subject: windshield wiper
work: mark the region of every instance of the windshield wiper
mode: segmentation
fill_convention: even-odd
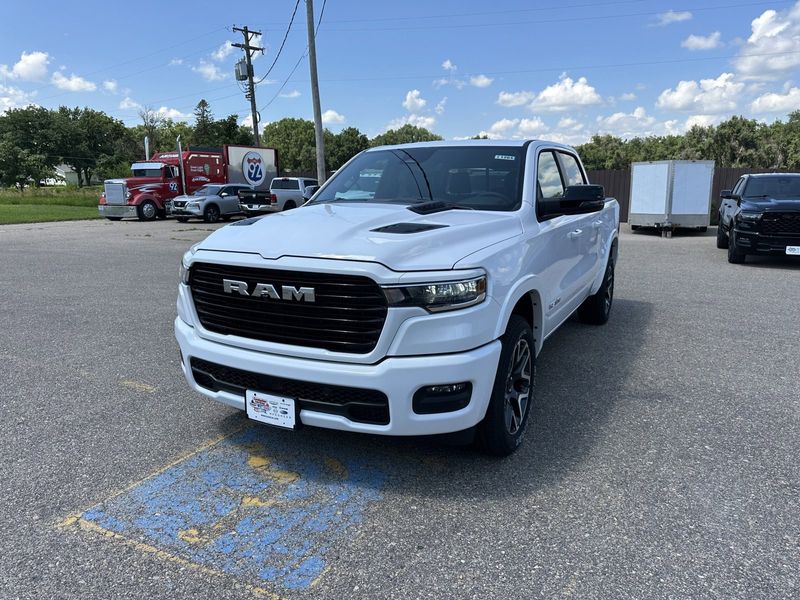
[[[472,207],[453,203],[449,203],[441,201],[431,201],[417,204],[407,207],[410,210],[418,214],[428,214],[450,210],[476,210]]]

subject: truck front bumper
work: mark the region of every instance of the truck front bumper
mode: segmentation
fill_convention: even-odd
[[[103,217],[119,218],[130,217],[138,217],[136,206],[130,205],[123,205],[101,204],[98,207],[99,214]]]
[[[177,317],[174,324],[175,334],[180,347],[184,375],[192,388],[208,397],[240,410],[245,410],[245,394],[229,390],[242,386],[241,374],[245,371],[251,381],[263,377],[273,377],[291,380],[300,387],[304,384],[343,387],[382,392],[388,399],[388,424],[378,424],[355,421],[341,415],[303,408],[303,397],[294,398],[300,403],[300,420],[303,424],[333,429],[375,434],[402,436],[430,435],[462,431],[479,423],[484,417],[489,401],[502,346],[498,340],[466,352],[451,354],[409,357],[388,357],[373,365],[330,362],[270,354],[225,345],[200,338],[193,327]],[[415,392],[427,386],[446,385],[470,382],[472,391],[468,404],[457,410],[432,414],[418,414],[412,409]],[[198,383],[192,365],[192,358],[221,367],[218,372],[233,371],[237,374],[233,385],[211,386]]]
[[[737,249],[749,253],[766,254],[785,255],[787,246],[800,246],[800,236],[796,235],[777,236],[769,235],[764,235],[752,230],[735,227]]]

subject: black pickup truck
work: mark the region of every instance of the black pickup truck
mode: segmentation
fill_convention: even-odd
[[[774,254],[800,256],[800,173],[771,173],[767,174],[750,174],[742,176],[733,189],[722,191],[717,236],[717,248],[728,249],[728,262],[738,264],[744,263],[748,254]]]

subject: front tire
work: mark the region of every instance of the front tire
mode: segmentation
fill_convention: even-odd
[[[744,264],[746,259],[746,254],[737,249],[735,232],[732,228],[729,234],[729,240],[727,258],[729,263],[734,264]]]
[[[729,246],[729,237],[725,233],[721,221],[717,228],[716,241],[716,247],[719,249],[727,249]]]
[[[218,207],[214,205],[210,205],[205,209],[204,214],[204,221],[208,223],[215,223],[219,220],[220,216],[220,212]]]
[[[152,221],[156,219],[158,214],[158,209],[154,202],[147,200],[137,206],[137,214],[140,221]]]
[[[514,452],[523,441],[531,406],[535,368],[535,345],[531,325],[519,315],[512,315],[505,333],[501,338],[502,348],[490,401],[484,419],[477,427],[477,443],[485,452],[497,456],[507,456]]]
[[[185,223],[188,222],[189,218],[187,217],[176,217],[177,221],[181,223]]]
[[[579,319],[586,324],[598,325],[602,325],[608,322],[613,301],[614,287],[614,260],[610,258],[608,262],[603,281],[597,292],[585,300],[578,310]]]

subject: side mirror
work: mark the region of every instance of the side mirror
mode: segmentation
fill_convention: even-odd
[[[544,200],[540,199],[538,203],[539,207],[538,215],[540,220],[545,220],[564,215],[586,214],[602,210],[605,204],[605,192],[603,186],[591,184],[567,186],[561,197]]]
[[[306,186],[303,195],[304,200],[308,200],[317,192],[320,187],[319,185],[313,185],[309,186]]]
[[[741,200],[741,196],[737,194],[733,194],[731,190],[722,190],[720,194],[721,199],[726,200],[733,200],[738,202]]]

